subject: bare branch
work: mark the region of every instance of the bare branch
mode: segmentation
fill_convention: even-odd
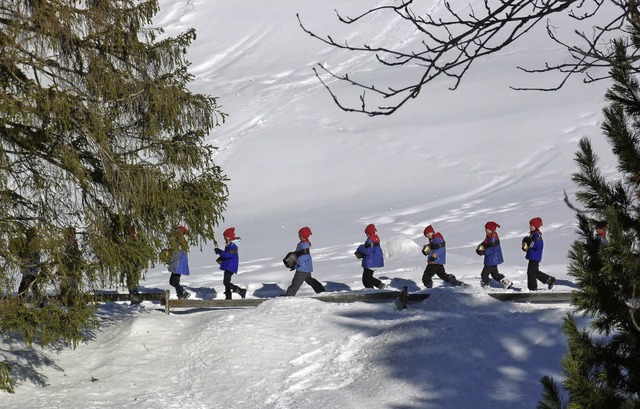
[[[345,16],[336,10],[337,21],[365,29],[373,17],[400,18],[401,27],[416,30],[412,41],[396,44],[384,38],[357,43],[337,40],[328,35],[321,35],[302,23],[301,16],[297,16],[300,28],[312,37],[332,47],[361,54],[371,55],[373,63],[397,70],[397,75],[380,80],[376,83],[359,80],[357,72],[347,73],[334,72],[322,67],[324,72],[337,81],[330,85],[324,80],[323,84],[339,107],[345,111],[365,113],[371,116],[392,114],[412,98],[416,98],[429,83],[439,78],[450,79],[450,90],[458,89],[465,75],[479,58],[494,54],[510,46],[545,20],[549,39],[565,49],[571,61],[555,64],[543,61],[541,68],[516,67],[525,72],[535,74],[550,72],[562,73],[559,83],[546,87],[533,87],[511,86],[515,90],[553,91],[563,87],[572,76],[583,75],[585,84],[605,79],[613,57],[610,41],[626,31],[637,11],[638,1],[608,0],[482,0],[482,8],[469,5],[457,10],[449,1],[427,5],[409,0],[405,0],[397,4],[388,4],[369,9],[353,17]],[[549,18],[564,15],[583,25],[593,21],[590,34],[577,30],[571,40],[560,39]],[[357,108],[349,106],[335,88],[341,82],[354,86],[361,91]],[[598,24],[604,14],[605,4],[607,15],[612,15],[603,26]],[[633,63],[638,63],[639,56],[630,51],[629,56]],[[629,50],[636,52],[630,43]],[[318,71],[314,70],[319,79]]]

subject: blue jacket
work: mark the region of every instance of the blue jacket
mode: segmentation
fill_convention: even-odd
[[[187,252],[183,250],[179,250],[174,253],[171,260],[169,264],[169,270],[171,273],[185,275],[189,275],[189,271],[188,258]]]
[[[486,237],[483,243],[484,248],[485,246],[484,261],[484,265],[489,266],[495,266],[500,264],[504,262],[503,256],[499,239],[496,233]]]
[[[532,261],[541,262],[542,258],[543,250],[544,245],[541,232],[537,230],[530,233],[531,243],[526,253],[525,258]]]
[[[429,244],[431,248],[431,251],[428,257],[428,262],[442,265],[446,264],[446,252],[445,241],[442,235],[438,232],[433,235],[433,237],[429,240]]]
[[[608,238],[607,240],[606,234],[597,234],[596,233],[595,238],[599,243],[602,246],[607,246],[609,243]]]
[[[296,264],[294,267],[294,269],[301,272],[310,273],[313,271],[312,259],[310,254],[303,254],[298,256]],[[296,252],[306,249],[310,249],[310,243],[303,241],[298,243],[296,248]]]
[[[368,237],[364,244],[360,245],[356,250],[363,255],[361,266],[364,268],[376,268],[384,266],[384,259],[382,249],[379,244],[374,246],[374,242]]]
[[[235,274],[238,270],[239,258],[238,252],[238,248],[236,244],[231,241],[225,248],[224,250],[219,253],[219,255],[222,259],[222,263],[220,265],[220,270],[227,271]]]

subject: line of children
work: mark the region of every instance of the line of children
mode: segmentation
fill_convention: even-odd
[[[498,271],[498,266],[504,262],[500,241],[496,230],[501,226],[492,220],[485,224],[485,239],[476,247],[476,253],[484,257],[483,269],[480,274],[482,288],[490,288],[490,277],[499,282],[506,289],[512,288],[513,284],[510,280]],[[421,251],[427,258],[427,265],[423,273],[422,282],[426,288],[433,288],[433,275],[454,286],[466,285],[453,275],[445,272],[446,256],[446,242],[442,234],[429,225],[422,232],[429,242]],[[309,238],[312,234],[311,229],[305,225],[298,232],[299,242],[294,253],[295,263],[289,270],[296,272],[284,296],[295,296],[303,283],[309,284],[317,294],[326,291],[325,287],[312,276],[313,266],[310,250],[311,245]],[[528,261],[527,276],[527,286],[530,291],[537,291],[537,279],[547,285],[550,290],[554,286],[556,279],[538,270],[542,258],[543,246],[541,228],[543,219],[536,217],[529,221],[530,233],[522,240],[522,250],[526,252],[525,257]],[[367,238],[363,244],[359,245],[355,253],[356,257],[362,260],[361,265],[363,269],[362,282],[365,288],[385,289],[387,285],[373,276],[375,268],[384,267],[384,257],[375,225],[369,223],[364,231]],[[235,236],[235,228],[231,227],[224,231],[225,249],[214,248],[215,253],[219,255],[220,269],[224,271],[225,299],[232,300],[232,292],[238,293],[244,299],[247,291],[231,283],[231,277],[238,272],[239,255],[236,243],[240,238]],[[169,268],[171,275],[170,284],[175,287],[180,299],[186,299],[191,295],[179,285],[180,275],[189,274],[188,262],[185,248],[187,243],[183,236],[188,233],[182,225],[176,229],[175,236],[178,240],[178,247],[173,253]],[[606,244],[606,224],[599,224],[596,229],[596,237]]]

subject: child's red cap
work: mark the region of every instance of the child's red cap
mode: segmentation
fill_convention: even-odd
[[[308,239],[310,235],[312,235],[311,229],[309,227],[305,226],[299,230],[298,234],[305,239]]]
[[[536,218],[532,218],[529,222],[529,225],[534,227],[535,229],[539,229],[543,224],[542,219],[539,217],[534,217]]]
[[[367,225],[364,231],[367,236],[371,236],[375,234],[377,230],[374,224],[371,224]]]
[[[238,238],[238,237],[235,236],[235,229],[236,228],[232,227],[227,229],[223,232],[223,235],[224,237],[229,239],[230,240],[234,240]]]
[[[490,221],[485,224],[485,229],[488,229],[494,232],[496,231],[496,229],[500,227],[500,225],[493,221]]]

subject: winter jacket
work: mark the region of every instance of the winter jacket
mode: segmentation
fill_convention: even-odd
[[[300,241],[296,248],[296,252],[300,252],[306,249],[306,254],[299,254],[294,269],[301,272],[310,273],[313,271],[312,259],[309,251],[310,247],[310,243],[305,241]]]
[[[597,233],[595,236],[596,240],[598,240],[600,245],[602,246],[606,246],[610,243],[609,242],[606,236],[606,233]]]
[[[189,275],[189,271],[188,258],[187,252],[183,250],[177,250],[173,255],[171,260],[169,264],[169,270],[171,273],[185,275]]]
[[[367,238],[364,244],[360,245],[356,251],[363,255],[361,266],[364,268],[376,268],[384,266],[384,259],[382,249],[380,245],[379,241],[374,241],[369,238]]]
[[[484,265],[489,266],[495,266],[500,264],[504,262],[503,256],[499,239],[497,233],[493,233],[486,236],[485,240],[483,241],[483,245],[485,249],[484,254]]]
[[[530,244],[525,256],[526,259],[538,262],[541,262],[542,258],[543,250],[544,242],[543,244],[542,233],[538,230],[536,230],[531,232],[529,236],[530,240]]]
[[[224,250],[219,253],[219,257],[223,258],[222,259],[222,263],[220,265],[220,270],[227,271],[235,274],[238,270],[239,258],[238,252],[238,248],[236,244],[231,242],[226,245]]]
[[[429,244],[431,251],[428,257],[428,262],[430,263],[443,265],[446,264],[446,244],[444,239],[440,232],[436,232],[429,241]]]
[[[20,270],[23,275],[35,276],[39,275],[41,263],[40,254],[39,250],[33,250],[33,244],[31,247],[27,246],[19,252],[19,256],[21,260],[21,266]]]

